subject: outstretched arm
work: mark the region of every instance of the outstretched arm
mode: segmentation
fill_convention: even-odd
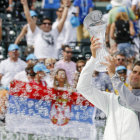
[[[110,33],[111,38],[114,39],[115,39],[114,32],[115,34],[115,23],[112,23]]]
[[[26,35],[27,31],[27,25],[25,25],[22,29],[22,30],[16,39],[14,44],[19,44],[23,37]]]
[[[64,10],[62,16],[62,17],[59,22],[57,28],[60,34],[61,30],[62,31],[65,21],[67,17],[68,11],[69,7],[68,9],[68,4],[67,0],[63,1],[65,2],[64,5]]]
[[[30,14],[28,5],[27,0],[21,0],[21,2],[23,6],[24,11],[28,24],[29,24],[32,31],[33,33],[35,31],[36,25],[35,20],[34,22]]]
[[[0,42],[2,39],[2,19],[0,19]]]
[[[99,43],[97,43],[97,40],[93,40],[92,43],[91,47],[92,55],[92,56],[83,69],[80,75],[79,81],[78,82],[77,89],[83,96],[97,107],[103,111],[107,115],[108,115],[109,103],[110,98],[109,100],[111,94],[100,91],[98,89],[94,88],[92,84],[91,84],[93,72],[95,70],[96,64],[96,49],[99,48]]]

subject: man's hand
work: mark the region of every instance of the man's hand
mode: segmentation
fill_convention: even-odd
[[[96,40],[93,36],[90,41],[91,41],[91,46],[90,47],[92,55],[92,57],[96,58],[96,52],[98,48],[99,50],[101,43],[98,42],[99,39],[97,37]]]
[[[107,66],[107,70],[110,77],[111,79],[112,77],[115,73],[115,69],[116,59],[114,57],[110,56],[109,56],[107,57],[106,58],[106,63],[104,62],[100,63],[102,64],[106,66]]]
[[[69,7],[70,6],[70,2],[69,1],[71,0],[64,0],[63,3],[64,7]]]
[[[27,0],[21,0],[21,4],[23,4],[23,5],[27,4]]]

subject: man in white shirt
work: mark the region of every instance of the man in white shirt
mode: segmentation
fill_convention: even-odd
[[[118,96],[113,93],[109,93],[101,91],[100,92],[97,88],[93,87],[91,83],[92,79],[93,70],[97,69],[96,68],[96,64],[97,60],[96,55],[96,50],[100,47],[100,43],[97,42],[98,39],[93,39],[92,42],[91,48],[92,56],[83,69],[80,76],[77,87],[78,93],[80,93],[88,100],[105,113],[107,117],[106,126],[104,134],[104,140],[139,140],[140,138],[139,119],[136,111],[130,108],[133,101],[135,102],[137,100],[131,100],[131,104],[127,104],[127,103],[124,99],[119,96]],[[114,64],[115,59],[110,56],[106,59],[108,63],[104,63],[107,67],[108,72],[114,86],[117,82],[122,86],[119,91],[120,91],[119,94],[123,94],[120,92],[125,92],[126,96],[129,90],[123,85],[123,84],[119,79],[116,81],[114,77],[116,77],[116,75],[114,75],[115,67],[115,62]],[[136,74],[135,76],[131,77],[133,82],[139,82],[138,85],[140,83],[139,80],[136,80]],[[132,86],[134,88],[132,83],[131,87]]]
[[[22,60],[19,58],[18,59],[19,55],[19,50],[18,52],[19,48],[18,45],[14,44],[11,44],[8,49],[8,52],[9,58],[8,58],[5,60],[1,61],[0,66],[0,78],[2,86],[7,87],[8,87],[10,83],[14,78],[15,75],[19,72],[24,70],[26,66],[26,63]]]
[[[29,9],[28,7],[27,0],[21,0],[21,2],[23,5],[25,15],[27,19],[28,24],[29,24],[31,29],[34,34],[34,53],[37,58],[38,59],[42,59],[55,57],[56,58],[55,48],[56,46],[56,40],[59,34],[62,30],[63,26],[67,16],[68,11],[67,0],[65,0],[65,6],[61,20],[60,20],[58,25],[57,28],[56,28],[52,30],[52,21],[48,18],[44,18],[42,21],[42,30],[41,30],[37,27],[35,22],[32,19],[29,13]]]

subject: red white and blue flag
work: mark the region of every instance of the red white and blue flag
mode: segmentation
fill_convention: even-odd
[[[81,140],[92,140],[93,138],[94,132],[93,118],[94,120],[94,106],[90,103],[81,95],[75,92],[71,93],[67,91],[63,91],[52,89],[54,88],[48,89],[40,85],[33,83],[27,83],[19,81],[13,81],[11,84],[9,95],[8,106],[8,110],[6,116],[6,128],[11,131],[18,132],[28,133],[33,134],[41,134],[49,136],[55,136],[70,137],[77,138]]]

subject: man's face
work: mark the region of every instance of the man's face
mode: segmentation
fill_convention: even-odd
[[[40,79],[42,79],[46,76],[45,72],[41,71],[38,71],[37,73]]]
[[[130,84],[133,89],[140,89],[140,66],[136,65],[133,69],[132,73],[130,75]]]
[[[117,55],[116,59],[117,57],[117,60],[116,65],[119,66],[121,65],[126,66],[126,60],[125,56]]]
[[[72,56],[72,49],[67,47],[66,47],[64,52],[63,50],[63,55],[65,60],[71,60]]]
[[[85,65],[83,62],[79,62],[77,65],[77,71],[80,72],[81,72],[83,68]]]
[[[11,51],[8,53],[10,58],[14,60],[18,58],[19,56],[19,51],[18,50],[14,50],[12,51]]]
[[[51,31],[52,27],[52,22],[50,20],[46,19],[47,20],[43,20],[42,25],[43,26],[41,26],[43,31],[46,32],[47,32]]]

